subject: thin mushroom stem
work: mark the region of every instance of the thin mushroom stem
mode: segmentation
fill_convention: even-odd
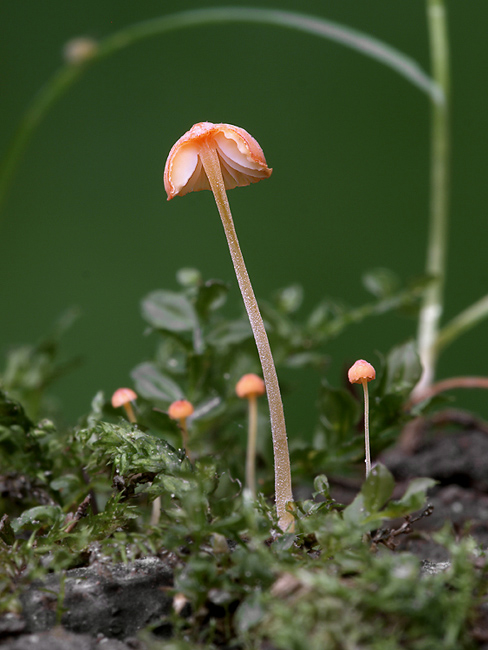
[[[130,402],[126,402],[123,406],[126,412],[128,419],[130,423],[135,424],[137,423],[137,420],[131,402],[129,401]]]
[[[182,440],[185,453],[189,461],[193,464],[193,458],[190,450],[189,443],[189,436],[187,427],[186,422],[186,417],[181,417],[179,421],[180,430],[182,435]]]
[[[348,371],[348,378],[351,383],[362,384],[364,396],[364,417],[365,439],[365,453],[366,477],[368,477],[371,471],[370,443],[369,438],[369,401],[368,382],[375,379],[376,375],[374,367],[369,363],[363,359],[359,359]]]
[[[250,491],[254,499],[256,495],[255,466],[256,450],[257,428],[257,399],[256,395],[250,395],[248,399],[249,401],[249,411],[248,434],[247,446],[246,465],[246,486]]]
[[[287,503],[293,502],[290,465],[285,422],[282,401],[275,367],[267,335],[245,264],[237,237],[223,180],[219,158],[215,149],[207,142],[203,142],[199,154],[215,198],[226,236],[239,285],[256,343],[262,367],[270,411],[275,467],[275,494],[278,519],[280,528],[284,531],[293,526],[294,516],[287,508]]]
[[[182,440],[185,453],[190,462],[193,463],[193,458],[190,451],[188,430],[186,422],[188,417],[194,412],[194,407],[188,400],[180,399],[171,404],[168,409],[168,416],[177,422],[182,436]]]
[[[366,473],[366,477],[368,477],[371,470],[371,457],[370,452],[369,429],[369,397],[368,384],[367,380],[363,380],[362,383],[364,394],[364,416],[365,438],[365,457]]]

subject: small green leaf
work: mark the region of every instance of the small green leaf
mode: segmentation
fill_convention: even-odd
[[[315,477],[313,485],[314,485],[314,491],[313,496],[314,498],[318,495],[328,498],[330,496],[329,492],[330,488],[328,478],[322,474]]]
[[[363,521],[365,517],[364,499],[362,493],[358,493],[352,502],[344,509],[343,513],[343,517],[345,522],[351,525],[359,526]]]
[[[280,311],[286,314],[290,314],[298,310],[303,301],[303,289],[298,283],[281,289],[275,294],[274,301],[279,311]]]
[[[60,491],[63,495],[72,494],[79,490],[82,484],[80,477],[73,474],[66,474],[50,482],[50,486],[52,490]]]
[[[392,495],[395,483],[392,475],[384,465],[378,463],[372,468],[370,473],[363,485],[361,491],[363,497],[365,510],[367,515],[377,513]]]
[[[424,506],[426,499],[426,492],[438,482],[429,478],[416,478],[411,481],[405,493],[401,499],[390,503],[383,512],[383,515],[388,518],[394,518],[406,515],[419,510]]]
[[[146,362],[139,365],[131,371],[131,376],[135,384],[136,392],[146,399],[162,402],[166,405],[183,398],[183,391],[172,379],[160,372],[156,366],[150,362]]]
[[[385,268],[378,268],[370,270],[363,275],[362,280],[363,284],[368,291],[378,298],[385,298],[390,296],[399,290],[400,282],[398,276],[390,270]]]
[[[24,528],[29,528],[36,529],[44,525],[51,525],[64,520],[64,514],[59,506],[48,506],[38,506],[23,512],[21,516],[16,519],[12,524],[12,528],[17,532]]]
[[[351,432],[358,420],[360,415],[360,408],[359,404],[349,392],[343,389],[334,389],[324,382],[321,388],[320,401],[321,423],[327,431],[334,434],[340,440],[347,441]]]
[[[259,594],[253,594],[241,603],[236,612],[235,616],[236,626],[240,633],[245,634],[265,617],[266,609],[261,602]]]
[[[94,426],[97,422],[101,420],[103,415],[103,408],[105,400],[104,393],[99,390],[92,400],[90,412],[87,417],[88,426]]]
[[[7,514],[4,514],[0,521],[0,538],[10,547],[15,541],[15,535],[13,530],[11,526],[9,518]]]
[[[252,337],[252,331],[249,322],[243,319],[237,320],[225,321],[211,331],[207,337],[207,341],[212,345],[219,349],[238,344]]]
[[[192,305],[184,295],[177,293],[163,290],[159,290],[151,293],[143,299],[141,307],[143,316],[148,323],[156,329],[162,329],[174,332],[191,331],[196,327],[197,319]]]
[[[208,312],[220,308],[225,303],[229,288],[227,284],[219,280],[209,280],[199,287],[195,308],[200,317],[204,320],[208,317]]]
[[[408,341],[407,343],[393,348],[388,355],[386,362],[387,370],[385,393],[402,393],[409,392],[417,382],[421,374],[421,366],[417,351],[415,341]]]
[[[10,427],[18,425],[26,432],[33,427],[33,424],[26,415],[24,410],[21,404],[8,398],[4,392],[0,390],[0,425],[6,427]]]
[[[197,287],[201,282],[202,280],[200,271],[197,269],[187,267],[189,268],[183,268],[177,271],[176,277],[179,284],[184,287],[187,288]]]

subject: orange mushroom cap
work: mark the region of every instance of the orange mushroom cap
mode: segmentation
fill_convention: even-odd
[[[256,140],[246,131],[242,128],[227,124],[214,124],[210,122],[202,122],[196,124],[175,143],[170,152],[166,162],[164,173],[164,185],[169,200],[178,195],[182,196],[190,192],[211,189],[208,179],[199,156],[199,150],[201,146],[207,143],[216,149],[220,160],[223,179],[226,189],[249,185],[271,175],[272,169],[268,168],[262,149]]]
[[[168,413],[169,417],[175,420],[180,420],[189,416],[194,413],[194,407],[189,401],[182,399],[174,402],[169,406]]]
[[[265,394],[265,384],[262,378],[253,373],[249,373],[242,376],[236,385],[235,390],[238,397],[244,398],[256,397]]]
[[[374,367],[366,361],[361,359],[355,362],[348,372],[348,378],[351,383],[363,383],[364,381],[368,382],[374,379],[376,375]]]
[[[114,393],[111,400],[112,405],[114,408],[118,408],[124,405],[137,399],[137,395],[132,389],[128,388],[118,388]]]

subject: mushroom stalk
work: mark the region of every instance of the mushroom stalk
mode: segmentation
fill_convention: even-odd
[[[189,441],[189,436],[187,426],[187,418],[194,413],[194,406],[187,400],[184,399],[173,402],[168,409],[168,415],[172,420],[177,420],[182,437],[183,446],[188,459],[193,465],[193,457],[190,450]]]
[[[242,376],[236,385],[235,389],[238,397],[248,400],[248,433],[247,444],[246,467],[246,487],[254,499],[256,497],[255,470],[257,430],[257,413],[257,398],[266,392],[265,384],[262,378],[253,373],[249,373]]]
[[[221,218],[240,289],[248,315],[261,362],[269,406],[273,441],[275,469],[275,495],[277,512],[280,528],[285,531],[292,525],[294,518],[286,504],[293,501],[290,464],[283,408],[277,375],[267,335],[241,251],[234,225],[226,192],[219,159],[217,152],[208,142],[203,141],[199,153],[201,161],[208,178]]]
[[[191,451],[190,451],[188,430],[186,423],[186,417],[179,418],[179,425],[182,437],[183,446],[187,457],[189,461],[193,464],[193,457]]]
[[[136,424],[137,420],[132,406],[131,402],[126,402],[123,406],[126,412],[128,419],[131,424]]]
[[[375,368],[369,363],[362,358],[354,363],[354,365],[348,370],[348,378],[351,383],[361,384],[363,388],[364,398],[364,418],[365,440],[365,454],[366,478],[367,478],[371,470],[370,444],[369,435],[369,401],[368,382],[376,378]]]
[[[362,383],[364,395],[364,417],[365,439],[365,455],[366,477],[368,477],[371,470],[370,440],[369,439],[369,400],[368,383],[366,379],[363,379],[361,383]]]
[[[248,436],[247,444],[246,467],[246,485],[255,499],[256,495],[255,468],[257,429],[257,397],[254,395],[249,397],[249,413]]]

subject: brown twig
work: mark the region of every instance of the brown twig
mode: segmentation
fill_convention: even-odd
[[[87,510],[91,502],[91,494],[89,493],[82,502],[77,509],[75,513],[70,517],[69,524],[66,529],[66,533],[71,533],[77,524],[79,520],[86,516]]]
[[[371,538],[371,550],[376,551],[378,544],[382,544],[391,550],[395,550],[396,546],[395,542],[395,538],[404,534],[408,534],[412,532],[412,524],[423,518],[431,515],[434,509],[434,507],[429,503],[421,512],[415,515],[407,515],[404,517],[404,521],[398,528],[378,529]]]
[[[431,398],[445,391],[460,388],[477,388],[488,389],[488,377],[468,376],[466,377],[455,377],[443,380],[436,383],[427,388],[422,392],[411,397],[409,401],[406,403],[405,407],[408,411],[413,406],[421,402]]]

